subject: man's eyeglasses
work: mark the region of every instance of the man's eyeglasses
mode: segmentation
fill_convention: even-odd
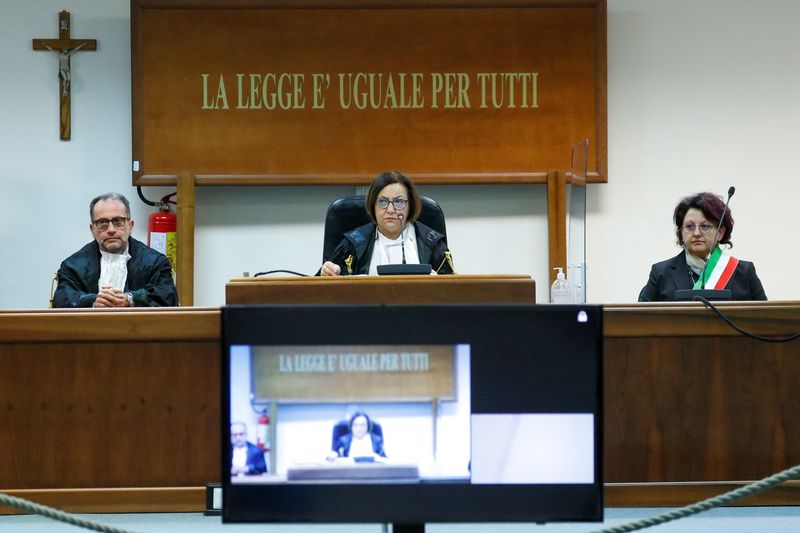
[[[396,210],[401,210],[405,208],[408,203],[407,199],[399,197],[392,200],[384,197],[379,197],[376,201],[376,206],[381,209],[387,209],[390,203],[392,204]]]
[[[99,219],[92,222],[96,229],[103,231],[107,229],[110,222],[115,228],[120,229],[124,227],[129,218],[125,217],[115,217],[111,219]]]
[[[693,234],[699,227],[700,233],[706,234],[713,230],[715,227],[714,225],[707,223],[701,223],[699,226],[692,223],[687,223],[682,226],[683,231],[688,234]]]

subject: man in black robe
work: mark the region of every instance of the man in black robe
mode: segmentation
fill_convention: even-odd
[[[166,256],[131,237],[134,222],[131,218],[129,201],[122,195],[117,193],[109,193],[96,197],[90,204],[90,231],[95,239],[63,261],[57,274],[58,285],[53,298],[53,307],[95,307],[178,306],[177,293],[172,276],[172,268]]]

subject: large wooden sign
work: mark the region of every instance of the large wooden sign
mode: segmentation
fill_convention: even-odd
[[[605,1],[469,0],[414,1],[296,0],[246,1],[132,0],[133,183],[137,185],[173,183],[179,171],[197,175],[197,184],[366,184],[379,170],[400,169],[422,183],[544,182],[548,171],[569,169],[570,146],[584,137],[591,141],[590,168],[598,180],[606,180]]]

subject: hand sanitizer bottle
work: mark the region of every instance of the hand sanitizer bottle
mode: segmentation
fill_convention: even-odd
[[[552,283],[550,295],[551,303],[558,304],[570,304],[572,298],[570,285],[563,272],[563,267],[558,267],[554,269],[558,271],[556,280]]]

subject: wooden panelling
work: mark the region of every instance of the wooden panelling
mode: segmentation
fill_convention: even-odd
[[[54,489],[8,490],[7,494],[75,513],[137,513],[202,512],[205,507],[205,487],[160,487],[154,488],[98,489]],[[675,507],[688,505],[745,486],[745,482],[727,482],[705,483],[691,482],[687,483],[606,483],[604,489],[604,502],[606,507]],[[788,481],[767,491],[738,500],[731,505],[756,506],[796,506],[800,504],[800,481]],[[0,514],[20,514],[20,509],[0,506]]]
[[[353,276],[331,277],[293,277],[233,278],[226,286],[226,304],[317,304],[330,303],[349,304],[368,303],[375,304],[408,303],[535,303],[535,283],[528,275],[448,275],[444,276]]]
[[[795,422],[800,413],[800,405],[794,400],[800,393],[800,340],[783,343],[769,343],[744,337],[699,302],[677,302],[604,306],[604,409],[605,481],[657,483],[755,480],[800,463],[800,426]],[[719,302],[716,306],[740,327],[754,334],[769,336],[786,336],[800,332],[800,306],[795,302]]]
[[[134,0],[131,7],[133,128],[134,185],[174,183],[178,173],[186,170],[197,176],[197,184],[365,184],[382,169],[402,169],[420,183],[544,183],[547,171],[567,168],[570,146],[582,137],[591,139],[590,168],[599,181],[606,181],[606,1],[503,1],[476,0],[411,2],[346,0],[218,2],[174,0]]]
[[[124,341],[138,342],[153,341],[218,341],[220,337],[219,308],[168,308],[152,309],[142,308],[98,309],[88,308],[84,310],[62,309],[52,309],[37,311],[0,311],[0,348],[5,343],[29,343]]]
[[[219,309],[215,310],[98,312],[0,312],[0,404],[4,429],[0,434],[0,476],[3,489],[198,486],[219,479],[220,370]],[[21,325],[21,331],[15,332],[12,325]]]
[[[6,494],[73,513],[174,513],[203,512],[205,505],[205,486],[192,487],[123,488],[85,489],[43,489],[3,490]],[[19,508],[0,506],[0,514],[22,514]]]
[[[547,183],[548,215],[548,243],[549,273],[546,290],[558,276],[555,268],[562,267],[567,275],[567,254],[566,247],[567,241],[566,234],[567,230],[566,181],[564,172],[552,172],[548,174]]]
[[[196,193],[194,176],[188,172],[180,171],[177,180],[177,231],[177,263],[174,267],[176,271],[176,286],[178,293],[180,306],[194,306],[194,259],[195,201]]]
[[[0,410],[5,430],[0,433],[0,488],[47,503],[82,512],[198,510],[203,507],[203,486],[220,478],[220,309],[0,311]],[[800,463],[800,340],[774,345],[734,335],[700,304],[640,304],[608,307],[604,315],[604,475],[607,506],[681,505],[720,493]],[[744,326],[760,334],[784,335],[800,331],[800,306],[797,302],[721,303],[722,310]],[[789,483],[742,503],[800,505],[799,484]],[[304,286],[321,288],[329,281],[317,278]],[[442,285],[458,291],[459,286],[446,281]],[[246,279],[231,284],[246,285],[255,281]]]
[[[738,332],[699,302],[664,302],[658,303],[614,304],[604,306],[604,336],[625,338],[638,337],[697,337],[720,336],[741,336]],[[715,302],[715,306],[738,326],[751,333],[769,336],[783,336],[800,332],[800,308],[796,301],[776,301],[772,302]]]
[[[750,482],[718,482],[714,483],[688,482],[686,483],[636,483],[624,484],[606,483],[604,489],[604,503],[606,507],[679,507],[688,505],[741,488]],[[796,506],[800,504],[800,481],[788,481],[763,492],[742,498],[730,504],[736,506],[766,506],[770,505],[781,506]]]
[[[605,482],[624,482],[736,481],[759,479],[800,462],[800,403],[795,400],[800,394],[800,340],[785,344],[770,344],[739,337],[693,337],[631,338],[606,338],[604,344]]]

